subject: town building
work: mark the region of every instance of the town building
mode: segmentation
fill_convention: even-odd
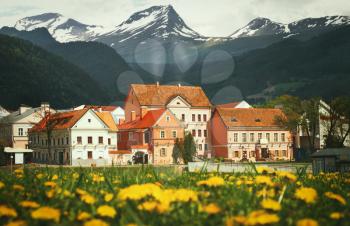
[[[285,117],[282,111],[279,109],[247,108],[223,108],[219,107],[215,109],[211,122],[212,156],[219,157],[232,160],[236,162],[243,161],[262,161],[285,160],[293,160],[292,141],[291,133],[277,124],[276,117]]]
[[[33,162],[53,164],[60,164],[78,166],[89,166],[94,165],[98,166],[111,164],[111,160],[108,151],[117,149],[117,142],[116,127],[112,117],[109,112],[96,112],[90,109],[83,109],[74,111],[62,112],[53,114],[48,117],[43,119],[38,123],[29,131],[30,147],[34,151],[33,156]],[[50,137],[49,135],[48,131],[50,131]]]
[[[216,107],[229,108],[252,108],[252,106],[247,102],[243,100],[244,101],[237,102],[233,102],[221,104],[216,105]]]
[[[174,163],[172,154],[176,139],[184,139],[184,123],[179,120],[170,110],[166,109],[148,110],[144,108],[142,109],[142,113],[137,119],[135,111],[133,111],[130,120],[127,122],[118,126],[118,152],[114,152],[119,156],[118,163],[126,164],[126,162],[133,163],[169,164]]]
[[[9,115],[10,114],[9,111],[8,111],[4,108],[1,106],[0,107],[0,119],[4,117]]]
[[[124,121],[125,119],[125,112],[123,108],[119,106],[109,105],[81,105],[71,109],[74,110],[79,110],[84,109],[86,108],[91,109],[97,112],[110,112],[112,115],[115,122],[116,123],[118,124],[120,121]]]
[[[197,157],[210,157],[210,140],[208,130],[208,126],[211,116],[212,105],[201,87],[176,85],[161,85],[157,82],[156,84],[131,84],[125,104],[125,118],[126,122],[133,121],[133,115],[135,119],[142,118],[142,115],[149,111],[161,109],[168,109],[177,119],[183,123],[185,131],[192,133],[197,147]]]
[[[43,118],[46,112],[51,111],[51,112],[55,111],[49,107],[51,106],[47,103],[42,103],[40,107],[33,108],[28,106],[23,105],[19,107],[19,109],[0,119],[0,141],[7,147],[15,148],[24,149],[28,148],[28,138],[27,134],[29,129],[31,128]]]

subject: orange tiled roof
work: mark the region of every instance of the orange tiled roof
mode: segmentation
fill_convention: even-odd
[[[276,117],[285,117],[284,113],[279,109],[254,108],[245,109],[241,108],[217,108],[217,111],[222,119],[226,126],[231,127],[280,127],[276,122]]]
[[[83,110],[78,110],[66,112],[56,113],[45,117],[30,129],[31,132],[39,132],[44,131],[46,130],[46,126],[48,122],[52,122],[53,128],[54,129],[65,129],[73,127],[76,123],[89,109],[81,109]]]
[[[128,122],[117,126],[119,130],[140,129],[143,129],[148,128],[153,126],[156,122],[163,114],[166,110],[164,109],[157,109],[159,110],[154,110],[148,111],[142,119],[137,119],[133,121]]]
[[[113,117],[110,112],[95,112],[100,119],[113,131],[118,131],[117,126],[113,118]]]
[[[228,103],[216,105],[216,107],[230,108],[234,108],[241,102],[231,102],[229,103]]]
[[[140,105],[157,106],[165,106],[173,97],[180,96],[188,102],[194,107],[210,107],[211,103],[204,92],[201,87],[191,86],[166,85],[162,85],[150,84],[146,85],[144,84],[132,84],[131,88],[134,92],[140,104]]]
[[[85,105],[84,109],[85,108],[90,108],[96,111],[101,108],[102,111],[113,111],[118,107],[116,106],[110,106],[94,105]]]

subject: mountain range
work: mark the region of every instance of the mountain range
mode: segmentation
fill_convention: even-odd
[[[317,18],[309,18],[286,24],[275,22],[267,18],[256,18],[227,37],[206,37],[191,29],[178,14],[172,6],[154,6],[135,13],[122,23],[111,28],[106,28],[99,25],[88,25],[56,13],[48,13],[24,18],[16,22],[15,27],[2,27],[0,33],[29,41],[41,48],[59,57],[85,72],[96,84],[97,89],[103,90],[105,97],[94,98],[105,105],[116,101],[120,104],[124,101],[125,93],[121,91],[116,82],[124,71],[138,76],[136,81],[150,83],[158,81],[163,84],[176,83],[199,85],[203,87],[211,100],[216,104],[245,98],[253,102],[263,101],[277,95],[288,93],[303,97],[320,96],[326,99],[340,95],[350,95],[348,90],[350,69],[346,65],[350,58],[349,44],[350,40],[350,16],[328,16]],[[123,81],[126,85],[136,79],[127,77]]]

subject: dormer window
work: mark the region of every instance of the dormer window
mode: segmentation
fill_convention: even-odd
[[[261,119],[257,118],[256,117],[255,122],[261,122]]]
[[[88,119],[88,122],[91,123],[91,119]]]
[[[237,122],[237,119],[233,117],[231,118],[231,122]]]
[[[175,103],[178,105],[180,105],[180,102]]]

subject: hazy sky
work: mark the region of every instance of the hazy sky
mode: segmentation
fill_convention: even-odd
[[[171,4],[179,14],[190,27],[203,35],[212,36],[226,36],[232,33],[237,29],[245,25],[251,20],[257,17],[266,17],[278,22],[286,23],[307,17],[317,17],[329,15],[350,15],[350,0],[0,0],[0,26],[13,26],[16,21],[21,18],[47,12],[57,12],[87,24],[95,24],[107,26],[112,26],[117,25],[128,18],[132,13],[146,8],[153,5],[164,5]]]

